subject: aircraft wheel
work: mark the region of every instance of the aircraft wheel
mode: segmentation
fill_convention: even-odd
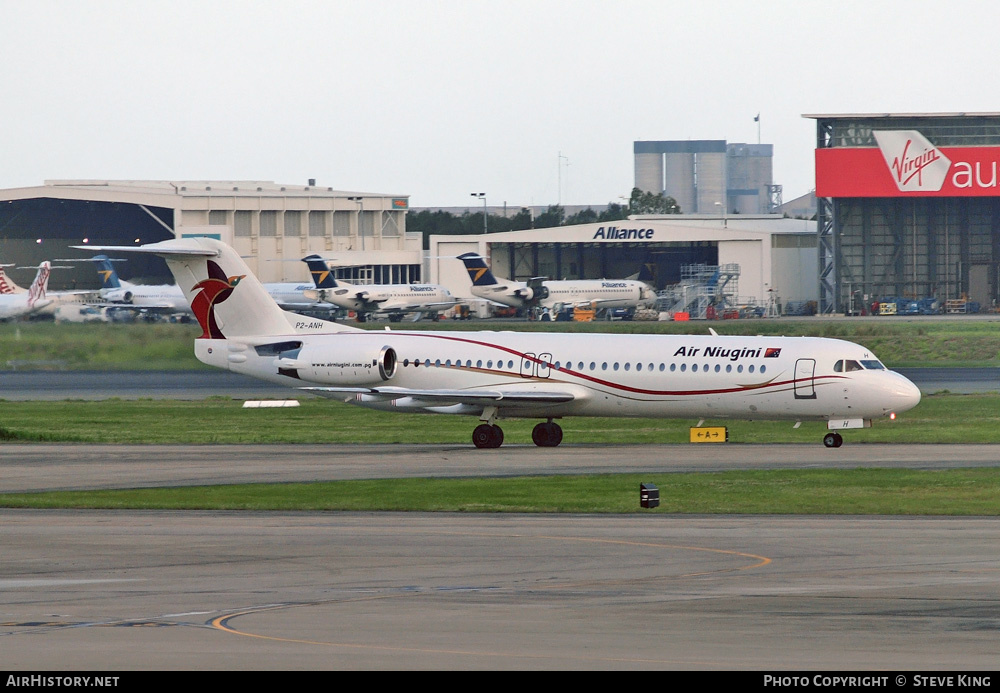
[[[551,422],[544,422],[536,425],[532,432],[532,439],[535,445],[541,447],[557,447],[561,442],[563,435],[561,427]]]
[[[475,447],[480,448],[488,448],[493,438],[492,426],[486,424],[481,424],[474,429],[472,437]]]
[[[481,449],[488,448],[498,448],[502,444],[504,437],[502,429],[498,425],[481,424],[473,430],[473,442],[476,447]]]
[[[843,444],[843,440],[842,436],[838,433],[832,432],[834,433],[829,433],[824,436],[823,442],[826,447],[831,448],[838,448]]]

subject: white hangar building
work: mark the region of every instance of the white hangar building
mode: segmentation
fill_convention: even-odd
[[[315,252],[350,267],[354,279],[390,283],[422,280],[423,257],[421,236],[404,231],[409,196],[343,191],[316,185],[285,185],[267,181],[159,181],[53,180],[39,186],[0,190],[0,262],[28,265],[55,258],[89,257],[86,251],[70,249],[71,245],[134,245],[193,235],[207,235],[232,244],[262,281],[308,281],[309,273],[301,258]],[[133,254],[118,269],[123,279],[139,277],[146,283],[173,281],[163,260]],[[72,269],[52,274],[52,288],[93,285],[97,278],[92,265],[83,262]]]
[[[684,265],[739,265],[739,299],[766,306],[769,295],[775,295],[781,302],[818,300],[819,290],[816,222],[773,215],[740,215],[731,216],[695,215],[633,216],[626,220],[491,234],[463,235],[435,235],[430,237],[428,281],[444,284],[458,296],[471,297],[471,283],[463,264],[455,257],[467,252],[481,253],[497,277],[521,280],[542,276],[554,279],[621,279],[639,274],[658,289],[680,282]]]

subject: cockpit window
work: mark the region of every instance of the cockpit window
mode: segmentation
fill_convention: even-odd
[[[862,360],[861,363],[865,369],[878,370],[885,370],[885,367],[880,361],[872,359],[874,360]]]
[[[834,369],[835,372],[846,372],[863,370],[862,364],[855,360],[848,360],[840,360],[835,364]],[[872,366],[872,368],[881,367],[881,364],[877,361],[873,361],[879,366]],[[865,361],[866,364],[870,362]]]
[[[845,371],[856,371],[863,370],[862,366],[858,361],[852,360],[845,360]]]

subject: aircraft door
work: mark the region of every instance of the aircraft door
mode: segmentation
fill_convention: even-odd
[[[552,361],[552,355],[549,353],[544,353],[539,355],[540,362],[537,365],[537,376],[540,378],[548,378],[550,375],[550,369]]]
[[[553,356],[549,353],[545,353],[537,355],[530,353],[525,353],[520,365],[520,376],[527,378],[535,377],[542,378],[548,378],[550,375],[550,370]]]
[[[798,359],[795,364],[794,383],[794,395],[795,399],[816,399],[815,385],[814,381],[816,361],[813,359]]]

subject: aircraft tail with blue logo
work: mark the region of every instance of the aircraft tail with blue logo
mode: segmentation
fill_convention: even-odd
[[[119,289],[122,285],[116,271],[112,265],[112,260],[106,255],[97,255],[91,259],[96,265],[98,274],[101,279],[101,289]]]
[[[499,283],[486,263],[485,259],[477,253],[470,252],[458,256],[465,266],[472,282],[473,286],[494,286]]]
[[[318,255],[314,254],[301,259],[307,264],[315,286],[318,289],[325,289],[336,288],[338,284],[325,259]]]

